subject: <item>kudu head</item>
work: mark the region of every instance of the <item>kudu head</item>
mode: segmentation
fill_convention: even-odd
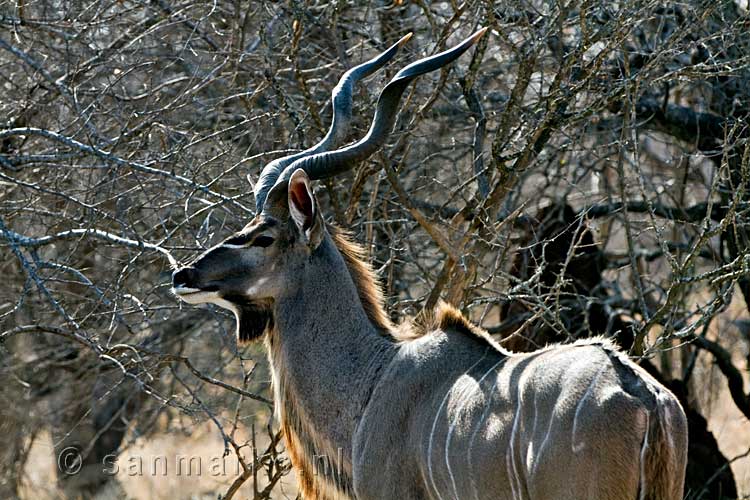
[[[411,33],[373,59],[351,69],[344,74],[332,93],[333,118],[329,131],[318,144],[302,152],[275,160],[264,167],[255,186],[256,217],[240,231],[202,254],[189,265],[174,272],[172,277],[174,294],[189,304],[212,303],[230,310],[236,314],[238,340],[245,341],[256,339],[273,325],[273,303],[298,287],[303,268],[328,234],[311,187],[311,181],[333,176],[352,168],[359,162],[369,157],[383,145],[395,123],[400,99],[408,84],[418,76],[437,69],[456,59],[484,34],[486,28],[477,32],[452,49],[414,62],[398,72],[384,88],[379,98],[375,115],[368,133],[360,141],[337,150],[331,150],[332,146],[346,134],[351,117],[353,85],[360,79],[371,74],[388,62],[409,38]]]

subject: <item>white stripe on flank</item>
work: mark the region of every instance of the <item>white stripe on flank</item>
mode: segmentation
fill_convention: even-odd
[[[553,413],[549,415],[549,420],[547,430],[540,446],[537,452],[537,456],[532,470],[532,475],[536,474],[536,472],[540,464],[542,455],[547,444],[552,430],[552,427],[555,421],[554,417],[554,410]]]
[[[492,396],[496,390],[499,379],[496,379],[488,393],[490,396],[485,403],[485,408],[480,419],[475,428],[469,440],[467,452],[467,467],[475,499],[478,499],[478,489],[475,482],[473,473],[474,469],[472,465],[472,451],[473,443],[481,427],[486,419],[489,415],[491,408]],[[481,389],[481,384],[490,373],[495,372],[498,367],[511,357],[507,356],[494,365],[479,379],[478,383]]]
[[[439,500],[442,500],[442,498],[436,484],[432,467],[432,453],[434,436],[440,414],[448,399],[455,384],[453,384],[447,390],[436,413],[431,430],[428,446],[427,458],[428,464],[428,474],[430,479],[431,485],[435,491]],[[462,374],[461,376],[468,374],[473,369],[483,360],[487,353],[488,347],[482,357]]]
[[[536,397],[539,393],[535,393],[533,400],[533,413],[534,415],[531,433],[532,439],[527,443],[525,461],[525,466],[527,471],[534,470],[535,466],[534,460],[535,456],[535,443],[534,439],[537,434],[538,412],[538,398]]]
[[[608,364],[603,364],[599,369],[594,377],[591,381],[587,389],[577,404],[573,423],[571,443],[573,453],[579,453],[585,446],[585,442],[577,443],[577,422],[585,401],[588,397],[605,368],[607,368]]]
[[[646,412],[646,419],[645,434],[643,444],[641,449],[640,458],[641,463],[640,466],[640,500],[645,500],[646,496],[646,474],[645,465],[646,453],[648,446],[649,424],[650,417],[648,412]]]
[[[517,469],[514,450],[515,447],[514,442],[515,442],[521,408],[521,383],[519,379],[517,387],[517,407],[514,416],[512,429],[510,437],[508,450],[506,454],[506,467],[508,471],[513,498],[515,500],[517,489],[520,498],[523,499],[521,481]]]
[[[458,500],[458,495],[456,482],[450,465],[449,454],[449,447],[451,438],[463,406],[465,408],[469,401],[469,395],[474,392],[472,391],[467,395],[465,390],[462,396],[466,394],[463,405],[457,405],[456,411],[453,419],[449,426],[448,432],[446,437],[445,450],[445,462],[451,482],[454,493],[454,498]],[[486,357],[488,350],[486,350],[479,362],[475,366],[477,365]]]

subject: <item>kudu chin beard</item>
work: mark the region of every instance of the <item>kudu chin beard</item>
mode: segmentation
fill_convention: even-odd
[[[274,327],[274,318],[271,304],[266,302],[256,302],[250,301],[246,298],[238,296],[229,296],[223,298],[233,304],[235,308],[237,337],[239,343],[248,343],[257,340]]]

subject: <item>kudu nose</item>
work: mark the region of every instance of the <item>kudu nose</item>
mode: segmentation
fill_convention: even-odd
[[[173,287],[177,288],[180,287],[192,288],[195,286],[193,285],[195,274],[195,269],[190,267],[184,267],[177,270],[173,272],[172,279]]]

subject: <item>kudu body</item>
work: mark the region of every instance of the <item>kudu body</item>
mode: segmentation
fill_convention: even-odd
[[[489,336],[443,304],[420,334],[401,336],[388,320],[374,276],[354,245],[322,219],[309,180],[336,174],[365,158],[383,144],[395,121],[398,99],[410,81],[455,59],[483,34],[484,29],[455,48],[410,65],[395,76],[382,92],[373,124],[364,140],[338,150],[328,151],[350,116],[352,84],[390,60],[405,38],[378,57],[346,73],[333,93],[334,121],[326,138],[312,149],[268,164],[256,185],[257,216],[242,230],[173,274],[174,292],[187,303],[214,303],[235,312],[240,342],[264,337],[273,374],[274,400],[288,450],[306,498],[423,499],[677,500],[682,497],[687,445],[686,418],[673,395],[604,340],[551,347],[530,354],[511,354],[498,347]]]

